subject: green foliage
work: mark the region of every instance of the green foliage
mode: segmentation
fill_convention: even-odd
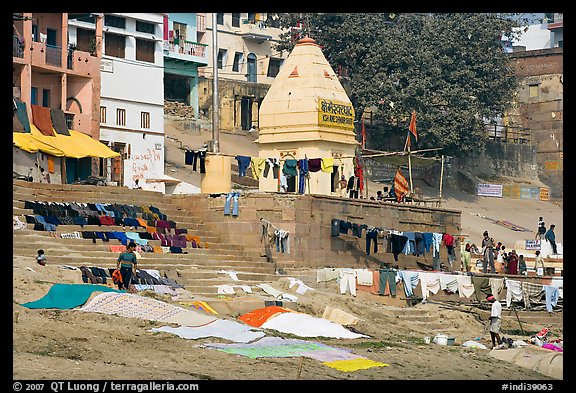
[[[400,14],[372,13],[318,13],[312,14],[293,13],[280,15],[281,27],[291,27],[300,22],[303,26],[284,35],[276,49],[290,50],[300,37],[311,36],[321,46],[324,54],[334,70],[344,67],[348,76],[340,79],[353,104],[358,120],[367,108],[375,109],[374,117],[381,125],[370,130],[373,141],[407,135],[410,116],[413,110],[417,112],[418,149],[442,147],[442,154],[459,156],[481,151],[486,134],[483,129],[483,123],[503,115],[510,106],[517,82],[507,55],[502,48],[501,36],[511,39],[523,33],[517,28],[527,23],[516,14],[474,13]]]

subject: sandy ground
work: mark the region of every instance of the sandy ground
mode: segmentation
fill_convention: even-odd
[[[454,347],[423,343],[423,336],[433,336],[439,331],[397,316],[398,308],[371,300],[373,295],[352,297],[337,294],[331,289],[309,291],[298,298],[298,310],[319,317],[328,305],[356,316],[359,320],[353,329],[371,337],[354,339],[306,338],[338,348],[351,349],[356,355],[389,365],[350,372],[339,371],[310,358],[264,358],[254,359],[198,346],[203,343],[230,342],[222,338],[185,339],[169,333],[149,332],[151,328],[166,325],[150,321],[75,310],[29,309],[19,304],[41,298],[54,283],[81,283],[80,272],[68,270],[49,264],[43,267],[36,265],[33,258],[14,258],[13,315],[13,378],[19,380],[40,379],[58,380],[99,379],[123,380],[356,380],[521,380],[552,380],[538,373],[488,355],[490,350],[468,348],[458,345],[475,337],[482,337],[481,342],[489,346],[489,335],[483,331],[483,324],[471,313],[448,310],[435,302],[414,306],[438,317],[439,322],[459,329]],[[295,338],[299,337],[267,330],[268,335]],[[219,315],[217,317],[238,321],[238,315]],[[277,288],[286,287],[286,281],[270,283]],[[172,302],[167,295],[155,295],[157,299]]]
[[[352,349],[355,354],[389,365],[350,372],[339,371],[310,358],[266,358],[252,359],[198,346],[203,343],[229,342],[220,338],[184,339],[170,333],[155,333],[148,331],[163,324],[144,320],[72,310],[47,310],[29,309],[19,304],[41,298],[54,283],[81,283],[80,272],[63,269],[54,265],[40,266],[31,258],[13,257],[13,379],[20,380],[249,380],[260,381],[283,380],[429,380],[452,381],[460,380],[551,381],[548,377],[509,362],[498,360],[489,355],[489,349],[472,349],[457,345],[453,346],[425,345],[423,336],[434,336],[438,331],[395,315],[396,307],[384,305],[365,296],[352,297],[336,294],[334,290],[310,291],[298,298],[297,310],[320,317],[326,306],[340,309],[359,317],[354,329],[371,337],[359,339],[309,339],[340,348]],[[532,233],[516,232],[469,213],[479,213],[532,229],[541,215],[548,222],[557,224],[557,241],[562,242],[562,208],[548,202],[488,199],[475,197],[452,190],[446,192],[444,207],[461,210],[463,231],[479,242],[483,231],[488,230],[494,238],[507,244],[533,237]],[[430,302],[415,307],[437,317],[439,321],[459,328],[456,344],[478,337],[490,347],[489,334],[483,331],[483,324],[471,313],[448,310],[441,305]],[[167,140],[169,154],[166,174],[177,177],[197,176],[184,167],[184,155],[176,143]],[[239,153],[236,141],[232,138],[221,143],[221,152],[254,154],[250,147]],[[197,141],[209,139],[202,135],[191,138],[183,134],[173,134],[194,149]],[[219,317],[238,321],[238,315],[219,315]],[[268,332],[272,335],[299,338],[275,332]],[[171,302],[168,296],[156,295],[160,299]]]

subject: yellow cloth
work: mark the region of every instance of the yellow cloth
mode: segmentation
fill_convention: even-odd
[[[321,161],[322,168],[321,168],[323,172],[332,173],[333,173],[334,158],[332,157],[328,157],[330,158],[322,158]]]
[[[355,358],[357,359],[344,360],[340,360],[329,362],[323,362],[322,364],[336,369],[340,371],[355,371],[361,369],[365,369],[379,366],[380,367],[384,367],[389,365],[384,363],[383,363],[364,358]]]
[[[250,166],[251,166],[252,174],[253,178],[257,180],[259,179],[263,170],[265,166],[265,158],[255,157],[251,157]]]

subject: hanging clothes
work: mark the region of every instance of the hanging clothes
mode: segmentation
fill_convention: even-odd
[[[308,166],[309,172],[318,172],[322,170],[322,159],[320,158],[311,158],[313,159],[308,159]]]
[[[259,179],[264,169],[265,163],[265,158],[255,157],[251,157],[250,166],[252,172],[252,176],[255,180]]]
[[[403,251],[404,247],[408,240],[408,237],[405,236],[392,233],[392,234],[389,235],[390,241],[392,245],[392,252],[394,256],[394,259],[397,263],[398,259],[398,255]]]
[[[185,150],[185,164],[188,165],[192,165],[194,160],[195,156],[194,152],[190,150]]]
[[[238,155],[234,158],[237,160],[238,166],[238,171],[239,177],[247,176],[246,175],[246,171],[249,166],[250,166],[251,162],[251,157],[249,156],[244,156]]]
[[[278,158],[266,158],[265,163],[264,173],[263,173],[265,178],[267,178],[269,173],[270,168],[272,168],[273,178],[278,180],[280,162]]]
[[[334,167],[334,159],[333,157],[329,157],[327,158],[322,158],[321,167],[322,171],[328,173],[333,173]]]
[[[297,160],[295,159],[286,159],[284,163],[283,169],[283,173],[287,176],[296,176],[297,174]]]
[[[339,286],[340,294],[344,294],[348,292],[353,296],[356,296],[356,273],[354,269],[348,268],[341,268],[339,274]]]
[[[309,172],[309,168],[308,164],[309,160],[307,158],[303,159],[299,159],[297,165],[298,165],[299,173],[299,186],[298,191],[301,195],[305,193],[305,181],[307,176]]]

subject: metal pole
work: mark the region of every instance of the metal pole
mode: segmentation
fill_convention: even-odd
[[[443,180],[444,164],[444,155],[442,155],[441,164],[441,173],[439,191],[439,201],[441,204],[442,194],[442,184]]]
[[[212,133],[212,151],[215,153],[219,153],[219,111],[218,88],[218,55],[217,32],[217,13],[212,13],[212,51],[213,73],[213,87],[212,96],[213,100]]]

